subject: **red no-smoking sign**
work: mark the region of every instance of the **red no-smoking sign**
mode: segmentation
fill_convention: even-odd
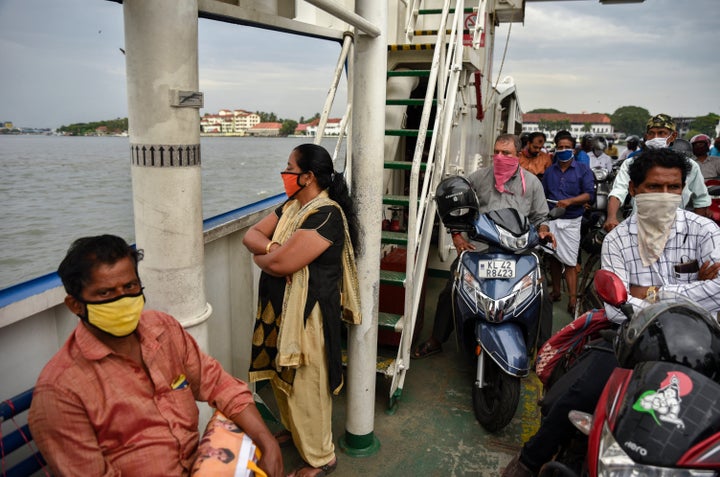
[[[464,29],[470,33],[463,34],[463,46],[472,46],[472,42],[477,18],[477,13],[470,13],[466,14],[464,22]],[[485,34],[484,29],[481,34],[479,47],[485,47]]]

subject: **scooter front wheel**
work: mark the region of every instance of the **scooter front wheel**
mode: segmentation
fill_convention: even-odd
[[[506,374],[492,359],[484,359],[484,379],[486,384],[481,388],[474,384],[472,393],[473,405],[476,418],[481,425],[489,432],[497,432],[509,424],[513,417],[519,403],[520,389],[520,378]]]

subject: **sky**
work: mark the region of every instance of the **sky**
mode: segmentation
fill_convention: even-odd
[[[629,105],[645,107],[653,114],[663,112],[676,116],[694,116],[720,112],[720,64],[717,59],[720,24],[720,0],[647,0],[640,4],[604,6],[597,0],[528,1],[524,23],[504,24],[497,29],[493,82],[508,75],[515,79],[522,109],[553,108],[569,113],[592,112],[612,113],[619,107]],[[120,50],[124,43],[122,5],[104,0],[0,0],[0,121],[12,121],[16,126],[54,128],[73,123],[127,117],[126,83],[124,57]],[[340,49],[337,43],[200,19],[199,44],[200,89],[205,95],[201,114],[226,109],[273,112],[281,118],[309,117],[322,110]],[[332,114],[339,118],[346,98],[343,81]],[[502,60],[508,31],[507,56]]]

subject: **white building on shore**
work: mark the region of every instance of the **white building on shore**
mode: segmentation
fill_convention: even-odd
[[[523,116],[523,122],[522,133],[530,132],[542,131],[551,139],[560,129],[566,129],[570,131],[573,136],[578,137],[588,133],[609,136],[614,136],[614,130],[609,115],[597,113],[587,114],[545,113],[525,113]],[[569,127],[557,127],[562,123],[569,123]]]
[[[201,119],[201,132],[209,134],[225,134],[244,135],[252,128],[261,122],[260,115],[242,110],[230,110],[224,109],[215,114],[205,114]]]

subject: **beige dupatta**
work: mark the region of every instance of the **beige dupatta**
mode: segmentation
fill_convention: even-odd
[[[322,206],[332,205],[340,211],[343,220],[345,240],[342,254],[343,278],[341,293],[342,320],[351,324],[359,324],[361,320],[358,280],[353,248],[349,235],[347,221],[341,207],[329,197],[327,191],[322,191],[319,195],[301,207],[297,200],[292,200],[286,204],[275,230],[272,240],[282,244],[295,232],[308,216],[316,212]],[[304,364],[304,351],[302,347],[302,334],[304,326],[304,313],[307,297],[309,275],[307,265],[292,275],[291,282],[286,285],[277,342],[278,353],[276,359],[276,364],[279,372],[281,367],[297,368]]]

